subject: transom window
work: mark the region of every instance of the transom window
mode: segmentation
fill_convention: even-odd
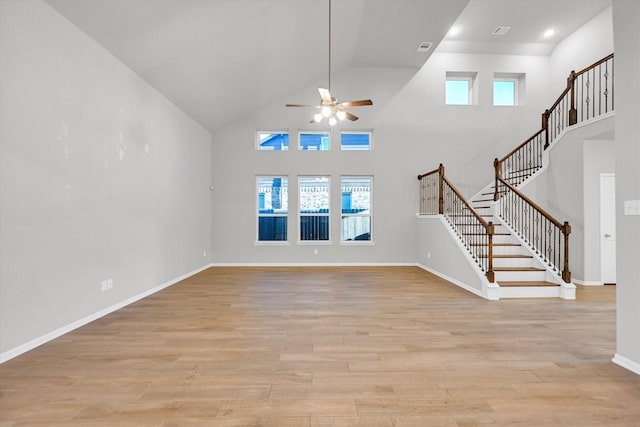
[[[287,241],[288,203],[288,177],[257,177],[258,233],[257,242],[282,241]]]
[[[341,151],[362,151],[371,150],[371,132],[341,132]]]
[[[271,132],[257,131],[257,150],[280,151],[284,151],[288,150],[289,144],[289,134],[286,132]]]
[[[329,241],[330,197],[330,178],[327,176],[308,176],[306,177],[299,177],[299,210],[300,232],[300,241]]]
[[[329,150],[330,133],[326,132],[301,132],[299,135],[299,150],[311,150],[324,151]]]

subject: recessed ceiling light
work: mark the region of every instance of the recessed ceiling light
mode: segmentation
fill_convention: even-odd
[[[460,27],[454,26],[452,27],[451,27],[447,35],[454,36],[458,35],[461,31]]]
[[[555,29],[548,29],[543,33],[543,37],[548,38],[554,35],[555,33]]]

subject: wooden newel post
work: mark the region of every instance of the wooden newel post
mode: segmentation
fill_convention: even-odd
[[[542,115],[542,128],[545,132],[545,142],[544,149],[547,149],[549,146],[549,122],[550,112],[547,108],[544,113]]]
[[[575,84],[576,74],[574,70],[572,70],[567,80],[567,87],[570,87],[571,91],[570,92],[570,105],[569,114],[568,118],[570,126],[577,123],[577,110],[575,106],[575,98],[576,100],[575,91]]]
[[[443,180],[445,171],[444,170],[444,166],[441,164],[439,164],[439,195],[438,204],[439,214],[444,214],[444,197]]]
[[[562,274],[562,279],[567,283],[571,283],[571,274],[569,268],[569,236],[571,232],[571,227],[568,222],[564,222],[562,231],[564,236],[564,262]]]
[[[499,161],[496,157],[494,160],[495,179],[494,188],[494,201],[497,201],[499,198],[499,177],[501,177],[501,166]]]
[[[492,222],[490,221],[487,228],[488,240],[488,255],[487,253],[488,261],[488,265],[486,275],[487,278],[490,283],[495,283],[495,278],[493,268],[493,242],[494,226]]]

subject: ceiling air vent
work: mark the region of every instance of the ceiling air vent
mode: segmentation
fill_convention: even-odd
[[[417,49],[418,52],[426,52],[431,48],[432,44],[432,42],[421,42]]]
[[[507,33],[511,27],[509,26],[497,26],[492,32],[493,35],[503,35]]]

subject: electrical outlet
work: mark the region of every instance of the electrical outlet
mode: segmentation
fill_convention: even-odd
[[[427,253],[427,258],[431,258],[431,254],[429,250]]]
[[[101,281],[101,292],[104,292],[109,290],[113,288],[113,279],[107,279]]]
[[[314,249],[314,255],[317,255],[318,253],[318,249]]]

